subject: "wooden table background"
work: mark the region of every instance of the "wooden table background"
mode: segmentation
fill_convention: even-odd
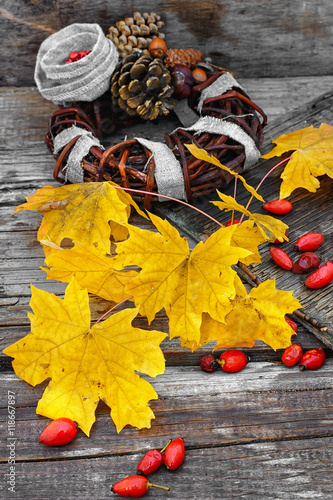
[[[57,185],[52,176],[54,162],[43,142],[49,118],[56,107],[42,98],[34,86],[33,75],[34,59],[40,43],[49,34],[72,22],[99,22],[105,30],[110,24],[135,10],[156,10],[167,19],[166,34],[176,47],[194,46],[234,71],[253,100],[265,110],[269,119],[262,151],[270,149],[271,139],[291,130],[325,122],[333,125],[332,0],[315,2],[240,0],[190,2],[186,0],[145,2],[104,2],[72,1],[26,2],[15,0],[0,7],[0,30],[8,36],[0,48],[2,76],[0,91],[1,185],[0,264],[1,268],[0,367],[1,394],[0,415],[1,443],[0,498],[69,499],[111,499],[110,486],[116,481],[135,472],[137,462],[149,448],[162,448],[169,438],[184,437],[186,446],[186,460],[179,470],[172,473],[163,468],[152,477],[153,482],[170,486],[170,493],[150,489],[147,498],[190,499],[282,499],[333,498],[333,430],[332,285],[317,292],[304,291],[296,277],[280,271],[268,258],[268,246],[263,249],[263,264],[253,267],[260,278],[275,277],[280,288],[294,290],[297,297],[302,296],[308,311],[328,327],[322,343],[317,337],[323,334],[300,321],[297,340],[306,348],[323,346],[329,358],[323,368],[313,372],[300,372],[297,367],[290,369],[268,361],[280,358],[281,352],[276,353],[260,342],[250,351],[251,361],[243,372],[231,375],[203,373],[198,366],[200,356],[211,351],[211,345],[193,353],[180,347],[177,339],[162,343],[167,365],[165,373],[152,381],[160,398],[150,404],[156,416],[150,429],[138,430],[127,427],[118,436],[104,404],[98,405],[97,418],[89,440],[81,431],[71,444],[61,448],[48,448],[38,444],[38,437],[48,420],[36,414],[35,409],[45,385],[34,388],[19,379],[12,370],[10,359],[2,354],[2,349],[30,332],[28,319],[30,284],[61,296],[66,285],[45,278],[43,252],[35,237],[42,215],[27,211],[13,216],[14,207],[43,185]],[[319,228],[328,234],[322,252],[332,259],[332,180],[322,176],[320,190],[315,196],[299,190],[291,196],[295,209],[285,220],[290,225],[293,238],[305,231]],[[14,391],[16,399],[16,494],[8,492],[8,391]],[[157,208],[169,217],[192,240],[213,230],[203,219],[192,217],[190,226],[187,211],[170,204]],[[253,185],[269,167],[268,161],[246,173],[246,180]],[[105,301],[92,297],[91,302],[93,321],[110,307]],[[267,183],[263,192],[273,198],[278,192],[279,180],[276,174]],[[167,319],[162,311],[150,327],[168,332]],[[162,128],[149,124],[140,133],[158,139]],[[129,129],[106,140],[116,144],[123,135],[134,136],[138,129]],[[147,327],[145,319],[136,319],[136,326]],[[209,210],[207,199],[200,201],[200,207]],[[227,215],[220,214],[222,220],[227,220]]]

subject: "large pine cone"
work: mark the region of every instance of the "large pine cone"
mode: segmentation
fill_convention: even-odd
[[[111,88],[113,112],[120,112],[119,108],[131,116],[137,115],[146,120],[154,120],[160,115],[167,115],[173,107],[173,103],[168,101],[174,90],[171,81],[171,76],[169,71],[164,65],[163,61],[157,58],[153,59],[147,50],[137,50],[124,58],[116,70],[111,81]]]
[[[116,26],[109,27],[107,37],[113,41],[116,46],[121,57],[124,57],[132,53],[134,49],[147,49],[152,39],[157,37],[164,38],[164,34],[158,31],[164,26],[164,22],[162,21],[160,16],[153,12],[140,14],[139,12],[134,12],[133,17],[129,17],[116,23]]]

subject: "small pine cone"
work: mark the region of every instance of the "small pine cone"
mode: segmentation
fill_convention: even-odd
[[[117,48],[119,53],[122,58],[132,53],[134,49],[147,49],[152,39],[158,37],[164,39],[165,35],[158,31],[165,26],[163,21],[162,21],[160,16],[153,12],[140,14],[139,12],[134,12],[132,17],[129,17],[116,23],[116,25],[109,27],[107,37],[113,41]]]
[[[194,67],[195,65],[203,60],[203,53],[198,49],[194,49],[189,48],[185,49],[168,49],[164,61],[166,67],[171,68],[176,65],[181,64],[179,65],[184,65],[190,68]]]
[[[112,107],[114,112],[118,114],[121,109],[131,116],[139,116],[143,119],[148,120],[153,120],[162,115],[167,115],[173,107],[172,103],[168,101],[174,91],[171,81],[171,76],[169,71],[164,65],[163,61],[157,58],[153,59],[147,50],[141,51],[135,50],[130,55],[126,56],[118,66],[111,80]]]

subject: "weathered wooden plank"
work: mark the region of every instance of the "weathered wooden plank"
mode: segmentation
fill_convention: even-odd
[[[30,159],[36,156],[36,165],[40,164],[39,151],[45,153],[46,149],[44,145],[39,149],[38,142],[42,143],[48,126],[49,119],[57,108],[53,103],[44,99],[40,94],[36,87],[0,87],[0,110],[2,118],[0,125],[0,141],[12,144],[15,140],[22,145],[27,142],[31,143],[37,141],[29,156],[29,147],[27,151],[27,158],[20,158],[21,163],[27,161],[29,165],[29,171],[32,167]],[[333,86],[333,76],[329,75],[323,76],[316,76],[310,75],[306,77],[264,78],[248,78],[243,76],[239,81],[249,95],[265,112],[270,123],[282,114],[288,113],[309,101],[331,90]],[[156,126],[152,127],[147,123],[149,135],[152,130],[156,135]],[[11,168],[11,156],[5,163]],[[141,132],[145,133],[146,126]],[[164,128],[161,123],[160,129]],[[19,180],[14,177],[14,181]],[[6,159],[6,150],[4,153]]]
[[[103,404],[98,405],[97,418],[89,440],[80,430],[75,441],[69,447],[51,448],[38,445],[36,439],[48,420],[35,414],[36,405],[46,384],[33,388],[12,374],[1,374],[1,386],[15,392],[16,421],[18,442],[17,460],[59,459],[70,456],[91,457],[121,454],[128,451],[135,452],[148,448],[152,437],[162,445],[171,436],[182,435],[190,447],[201,448],[256,442],[315,437],[320,438],[332,435],[332,421],[331,408],[333,392],[332,379],[333,359],[329,359],[321,370],[314,372],[300,372],[298,367],[288,369],[282,365],[251,361],[244,372],[229,375],[218,371],[212,374],[203,373],[199,367],[167,367],[166,372],[153,380],[146,377],[153,385],[159,396],[158,401],[152,401],[150,405],[156,417],[150,430],[127,427],[118,435],[109,415],[109,408]],[[0,406],[0,423],[3,436],[6,432],[7,410],[5,397]],[[6,461],[6,449],[1,451],[1,460]]]
[[[170,486],[170,492],[152,489],[148,493],[149,498],[194,499],[239,498],[243,496],[254,500],[259,498],[296,500],[304,498],[330,498],[333,450],[330,437],[319,439],[305,439],[294,441],[284,441],[221,447],[217,442],[213,448],[199,449],[188,445],[184,464],[176,471],[171,472],[162,467],[151,479],[153,483]],[[142,453],[131,453],[122,455],[113,455],[91,459],[76,459],[69,454],[67,459],[53,461],[25,462],[17,462],[16,498],[31,498],[38,500],[44,500],[51,497],[70,500],[92,498],[104,499],[117,498],[110,493],[111,485],[128,475],[135,473],[137,464],[142,457]],[[1,478],[8,472],[8,464],[1,464]],[[153,439],[150,444],[157,447],[165,445],[162,441]]]
[[[146,1],[131,2],[120,0],[108,3],[98,0],[92,3],[87,0],[77,0],[69,2],[50,1],[46,3],[34,2],[27,3],[19,0],[4,3],[0,11],[0,29],[2,33],[10,33],[6,43],[0,47],[0,58],[2,62],[2,85],[32,85],[35,59],[40,43],[52,33],[74,22],[95,22],[101,25],[106,34],[108,27],[119,20],[132,15],[133,10],[158,12],[166,23],[164,31],[168,45],[176,48],[195,47],[200,48],[206,56],[211,56],[216,64],[226,67],[243,77],[264,77],[328,75],[332,73],[329,39],[331,35],[332,4],[330,0],[315,2],[296,0],[292,2],[263,2],[259,0],[248,0],[245,6],[243,0],[208,0],[192,1],[190,9],[188,0]]]
[[[254,500],[261,498],[276,500],[286,498],[293,500],[308,498],[330,498],[333,450],[330,437],[319,439],[307,439],[221,447],[218,442],[212,448],[198,449],[188,444],[185,461],[178,470],[171,472],[162,467],[151,479],[152,482],[170,487],[170,492],[150,488],[148,498],[189,499],[201,499],[214,500],[218,498],[236,499],[242,497]],[[17,476],[16,485],[16,497],[20,499],[29,498],[44,500],[51,497],[70,500],[92,498],[104,499],[117,498],[110,493],[111,485],[128,475],[135,473],[137,464],[142,457],[142,453],[130,453],[122,455],[113,455],[91,459],[76,459],[69,454],[67,459],[45,462],[17,462],[16,467]],[[1,464],[1,478],[8,472],[8,464]],[[163,446],[164,442],[152,439],[150,444],[157,447]]]

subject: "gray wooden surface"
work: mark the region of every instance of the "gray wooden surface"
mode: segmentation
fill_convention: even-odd
[[[95,498],[110,498],[110,485],[116,481],[135,472],[135,465],[144,452],[153,447],[161,448],[169,438],[183,436],[186,444],[186,461],[178,471],[171,473],[163,469],[154,475],[154,482],[171,486],[170,493],[150,490],[148,498],[193,499],[238,498],[329,498],[332,486],[332,386],[333,364],[332,352],[299,322],[298,340],[304,349],[323,345],[329,358],[322,369],[315,372],[300,372],[298,368],[288,369],[269,360],[279,360],[281,354],[260,343],[250,350],[251,361],[244,371],[230,376],[218,372],[211,375],[201,372],[198,366],[200,356],[212,350],[209,346],[193,353],[181,347],[176,339],[162,343],[167,365],[166,372],[153,382],[160,399],[150,403],[156,415],[150,430],[124,429],[118,436],[109,416],[109,410],[102,402],[97,409],[97,420],[89,439],[80,431],[74,442],[62,448],[48,448],[37,444],[38,436],[48,420],[34,413],[44,385],[33,388],[16,377],[11,368],[10,358],[0,354],[1,403],[0,412],[1,437],[7,436],[7,390],[16,392],[16,448],[17,498],[54,499]],[[52,178],[54,163],[43,143],[44,127],[51,107],[32,88],[2,89],[2,105],[6,112],[10,141],[2,135],[1,232],[1,349],[27,334],[30,330],[27,315],[31,284],[62,296],[66,285],[46,279],[39,267],[43,265],[43,252],[36,240],[36,232],[42,216],[36,212],[25,212],[12,216],[14,208],[39,187],[49,184],[57,185]],[[330,112],[332,93],[312,104],[268,124],[266,144],[283,129],[287,131],[309,120],[319,121]],[[276,101],[262,82],[260,96],[265,101],[267,111],[283,108],[283,100]],[[5,498],[11,498],[6,490],[6,474],[8,470],[8,451],[4,445],[1,452],[1,485]],[[97,319],[109,306],[102,299],[92,298],[92,316]],[[167,331],[167,319],[161,311],[150,327]],[[331,191],[332,181],[323,182],[322,203]],[[248,182],[256,181],[260,171],[256,167],[247,174]],[[305,214],[301,222],[312,224],[313,217]],[[143,319],[137,319],[137,326],[147,327]],[[22,108],[26,114],[26,122],[22,118]],[[201,230],[199,220],[195,230]],[[262,272],[264,276],[268,269],[264,266]],[[303,101],[310,97],[304,92]],[[36,116],[36,108],[40,117],[40,123]]]
[[[299,332],[297,339],[305,349],[322,345],[328,356],[323,368],[314,372],[300,372],[297,367],[289,369],[275,362],[282,356],[259,341],[248,353],[252,359],[244,371],[234,375],[202,373],[198,365],[200,356],[211,351],[211,345],[192,353],[179,345],[177,339],[164,341],[162,345],[167,367],[165,373],[152,382],[160,398],[150,404],[156,416],[149,431],[126,428],[118,435],[109,415],[109,409],[101,402],[97,409],[97,419],[89,439],[80,430],[74,442],[62,448],[49,448],[38,444],[38,436],[49,420],[36,414],[36,407],[46,385],[31,387],[14,375],[10,358],[2,354],[3,348],[28,334],[30,329],[28,317],[31,284],[62,297],[66,284],[46,279],[43,270],[44,254],[35,237],[42,215],[26,211],[13,216],[14,207],[43,185],[58,185],[53,179],[54,161],[43,142],[49,119],[56,107],[42,98],[34,87],[33,68],[39,44],[49,34],[72,22],[98,22],[105,29],[116,20],[135,10],[160,12],[165,18],[167,38],[174,47],[198,47],[220,64],[234,71],[251,97],[269,116],[263,152],[268,151],[272,138],[292,130],[324,121],[333,125],[332,0],[308,1],[232,0],[191,2],[179,0],[137,2],[121,1],[4,1],[0,6],[0,33],[7,35],[0,47],[1,75],[0,86],[0,179],[0,441],[0,497],[5,499],[68,500],[89,498],[95,500],[115,498],[110,492],[112,483],[135,472],[139,459],[149,448],[162,448],[169,439],[181,436],[185,439],[186,459],[180,469],[172,473],[163,468],[151,478],[156,483],[170,486],[170,493],[150,489],[147,498],[166,498],[174,500],[252,499],[296,500],[312,498],[331,499],[333,483],[333,356],[330,348],[332,325],[332,284],[324,290],[310,293],[298,285],[297,277],[282,272],[269,261],[267,247],[263,251],[264,263],[253,270],[261,279],[276,277],[279,286],[301,295],[307,309],[329,327],[323,344],[310,324],[298,320]],[[319,228],[332,233],[332,180],[325,178],[316,197],[305,192],[293,193],[295,211],[285,220],[292,228],[292,238],[307,228]],[[15,392],[16,442],[15,450],[16,494],[8,492],[8,391]],[[186,211],[168,204],[163,210],[192,241],[202,232],[209,233],[214,228],[201,218],[191,217],[191,227]],[[110,306],[104,300],[91,297],[92,319],[98,319]],[[246,173],[246,180],[255,186],[271,162],[266,162]],[[168,332],[167,317],[161,311],[150,327]],[[163,136],[164,128],[147,125],[140,133],[156,138]],[[264,187],[273,198],[278,190],[278,176],[273,176]],[[138,133],[135,128],[106,139],[106,144],[117,143],[122,136]],[[332,241],[327,237],[323,251],[332,258]],[[136,319],[136,326],[147,328],[145,319]],[[208,210],[209,204],[206,198],[200,206]]]

